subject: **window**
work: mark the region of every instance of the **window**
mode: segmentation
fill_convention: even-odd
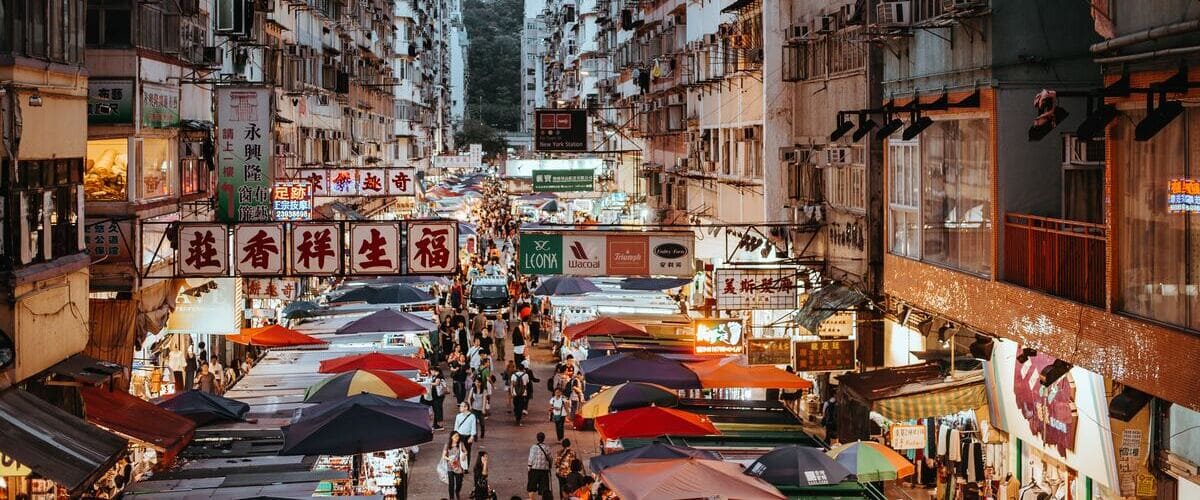
[[[88,140],[87,149],[87,165],[84,180],[85,197],[87,201],[126,201],[128,197],[127,185],[128,181],[128,141],[124,139]]]
[[[101,47],[128,47],[131,42],[131,33],[132,11],[128,0],[95,0],[88,2],[87,17],[86,42],[88,46]]]
[[[1200,230],[1200,214],[1189,212],[1170,212],[1167,206],[1168,184],[1174,179],[1200,179],[1200,110],[1189,108],[1147,142],[1133,140],[1134,125],[1145,117],[1143,110],[1128,111],[1126,116],[1114,122],[1113,133],[1114,170],[1120,177],[1118,238],[1120,305],[1123,310],[1139,316],[1200,331],[1200,245],[1195,236]]]
[[[991,274],[991,199],[990,152],[987,121],[982,119],[937,121],[912,142],[889,141],[890,170],[890,211],[889,228],[892,253],[914,258],[981,275]]]
[[[828,199],[830,204],[836,207],[860,211],[865,211],[866,207],[865,200],[865,167],[861,165],[847,165],[829,169],[828,182]]]
[[[18,167],[22,174],[10,196],[0,197],[0,213],[12,214],[11,220],[22,222],[12,226],[12,232],[5,235],[8,239],[2,243],[2,253],[15,256],[23,263],[33,263],[51,260],[77,253],[82,249],[78,224],[82,215],[82,205],[79,201],[79,187],[82,177],[83,159],[29,160],[20,162]]]

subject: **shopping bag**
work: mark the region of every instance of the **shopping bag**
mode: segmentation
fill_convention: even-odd
[[[436,472],[439,479],[442,483],[448,484],[448,464],[444,458],[440,459],[436,467]]]

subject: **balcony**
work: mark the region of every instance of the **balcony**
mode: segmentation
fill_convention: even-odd
[[[1007,282],[1096,307],[1105,307],[1105,286],[1106,230],[1104,225],[1012,213],[1005,214],[1003,279]]]

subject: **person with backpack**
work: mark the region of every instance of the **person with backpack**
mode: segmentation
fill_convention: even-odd
[[[530,382],[529,377],[523,368],[519,368],[513,374],[510,379],[510,393],[512,397],[512,406],[516,424],[520,427],[528,404]]]
[[[550,473],[552,466],[550,454],[544,443],[545,435],[542,431],[536,435],[537,443],[531,446],[528,457],[528,470],[526,491],[529,495],[530,500],[536,500],[539,495],[543,500],[553,497],[550,483]]]
[[[514,357],[518,366],[522,366],[526,359],[525,353],[528,328],[527,323],[520,321],[516,323],[512,333],[512,341]]]

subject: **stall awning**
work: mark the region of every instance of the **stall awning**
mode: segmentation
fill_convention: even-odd
[[[811,293],[808,299],[795,314],[796,322],[810,332],[815,333],[820,324],[837,312],[853,309],[867,299],[864,295],[843,285],[837,284],[831,284]]]
[[[873,410],[892,420],[905,420],[946,415],[965,410],[971,410],[984,406],[987,402],[982,372],[972,372],[958,375],[952,380],[946,381],[938,362],[929,362],[921,364],[889,368],[860,373],[850,373],[838,377],[839,389],[848,396],[861,402]]]
[[[121,438],[96,427],[20,389],[11,388],[0,393],[0,451],[44,477],[53,480],[75,493],[88,486],[113,465],[125,449],[128,442]]]
[[[115,376],[121,376],[124,367],[115,363],[97,360],[84,354],[76,354],[50,368],[50,372],[59,377],[89,385],[99,385],[109,381]]]
[[[169,462],[191,441],[195,428],[194,421],[183,417],[122,391],[112,391],[102,387],[86,387],[81,390],[87,420],[152,447],[164,454],[163,463]]]

